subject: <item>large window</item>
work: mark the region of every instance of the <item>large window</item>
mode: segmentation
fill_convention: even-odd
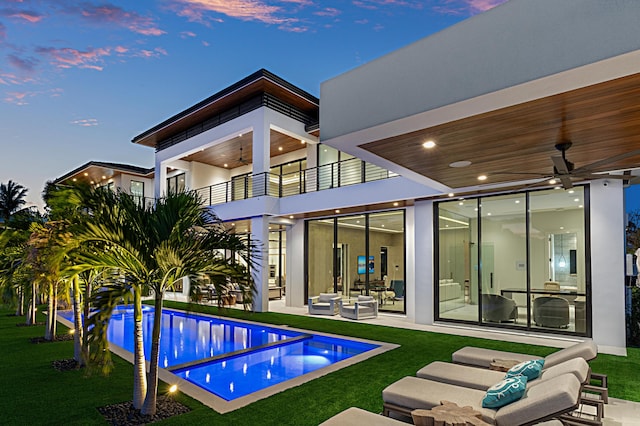
[[[404,211],[383,212],[346,216],[307,221],[307,288],[309,296],[315,296],[322,292],[336,292],[345,297],[354,297],[361,294],[373,295],[378,299],[381,310],[400,312],[405,312],[404,296],[405,292],[405,238]]]
[[[185,173],[181,173],[174,176],[167,178],[167,193],[179,193],[185,191],[186,185]]]
[[[585,216],[588,194],[588,189],[577,187],[567,191],[557,189],[443,202],[437,205],[437,253],[436,310],[438,319],[479,323],[485,325],[523,328],[564,333],[590,334],[587,315],[590,309],[589,286],[590,279],[585,256],[588,238]]]
[[[130,181],[130,194],[134,197],[135,197],[138,203],[142,203],[144,199],[144,182],[131,180],[133,181]]]

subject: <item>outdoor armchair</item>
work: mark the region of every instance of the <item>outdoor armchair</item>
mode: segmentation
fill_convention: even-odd
[[[339,301],[339,312],[342,317],[348,318],[356,320],[368,318],[376,318],[378,313],[378,301],[372,296],[359,295],[357,298],[349,299],[344,299]]]
[[[319,296],[309,297],[308,302],[308,310],[309,314],[314,315],[336,315],[338,312],[339,303],[338,303],[341,298],[337,293],[320,293]]]

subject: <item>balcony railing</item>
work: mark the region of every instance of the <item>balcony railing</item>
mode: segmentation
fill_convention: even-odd
[[[379,180],[397,176],[397,174],[380,167],[355,158],[345,160],[295,172],[279,175],[267,172],[254,175],[246,175],[237,177],[232,180],[198,189],[197,192],[202,199],[205,205],[214,205],[261,196],[284,197],[335,188]]]

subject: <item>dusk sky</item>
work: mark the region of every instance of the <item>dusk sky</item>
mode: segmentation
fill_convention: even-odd
[[[146,167],[153,167],[154,149],[130,143],[134,136],[261,68],[265,68],[318,97],[320,83],[326,80],[502,3],[507,0],[189,0],[129,1],[2,0],[0,4],[0,182],[16,181],[29,189],[27,203],[42,206],[41,193],[46,181],[54,179],[91,160],[124,163]]]

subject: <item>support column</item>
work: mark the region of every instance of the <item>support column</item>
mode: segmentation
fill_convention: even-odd
[[[305,290],[306,284],[304,275],[305,255],[304,239],[305,225],[304,220],[298,220],[293,226],[287,227],[286,252],[287,283],[286,292],[286,306],[291,307],[304,307],[305,303]]]
[[[433,210],[434,206],[432,201],[415,202],[414,209],[414,230],[413,234],[415,251],[414,259],[421,259],[413,264],[413,268],[415,276],[414,286],[413,301],[411,298],[411,287],[407,285],[407,293],[405,296],[405,302],[414,304],[415,322],[419,324],[433,324],[434,317],[433,300],[434,291],[433,274],[433,253],[434,247]],[[407,313],[412,312],[407,305]]]
[[[253,300],[253,310],[256,312],[268,312],[269,304],[269,293],[268,288],[269,278],[268,255],[269,220],[268,216],[251,217],[251,240],[259,247],[260,255],[252,275],[255,281],[256,291]]]
[[[166,191],[166,181],[167,177],[166,166],[160,161],[156,161],[155,169],[154,190],[154,197],[157,199],[161,198]]]
[[[253,187],[253,192],[254,196],[258,195],[265,195],[268,188],[268,176],[262,173],[269,172],[270,168],[270,126],[264,112],[254,124],[252,136],[252,161]]]

